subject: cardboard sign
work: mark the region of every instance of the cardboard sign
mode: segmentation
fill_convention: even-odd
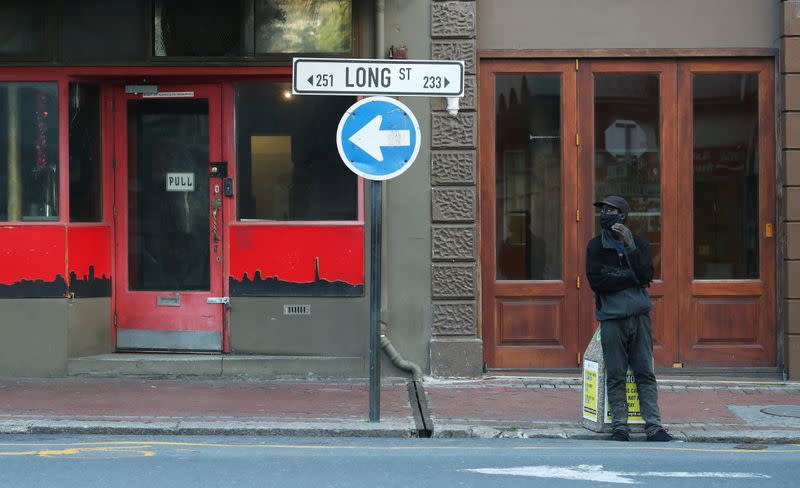
[[[638,391],[633,373],[629,368],[626,374],[626,397],[628,405],[628,423],[633,424],[644,424],[644,420],[641,414],[640,401],[639,403]],[[612,420],[611,410],[609,405],[607,392],[608,390],[606,378],[605,412],[605,422],[610,424]]]
[[[596,362],[585,360],[583,372],[583,418],[596,422],[598,418],[598,392],[599,384],[598,380],[599,366]]]

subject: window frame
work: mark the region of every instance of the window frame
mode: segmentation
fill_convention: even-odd
[[[69,124],[68,89],[69,77],[63,74],[59,74],[48,71],[21,69],[11,73],[5,70],[0,71],[0,84],[5,83],[56,83],[58,114],[57,120],[58,126],[58,211],[58,218],[51,220],[26,220],[16,221],[0,220],[0,225],[7,226],[61,226],[69,223],[69,166],[68,129],[64,127]]]

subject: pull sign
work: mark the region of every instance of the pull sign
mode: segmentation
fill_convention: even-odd
[[[193,173],[167,173],[166,178],[166,190],[176,192],[191,192],[195,190],[195,181]]]

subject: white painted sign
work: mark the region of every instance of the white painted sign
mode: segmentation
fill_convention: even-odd
[[[294,94],[317,95],[370,95],[462,97],[464,93],[464,61],[357,59],[294,58],[292,90]]]
[[[161,92],[150,94],[142,94],[143,98],[190,98],[194,97],[195,91],[181,91],[179,92]]]
[[[744,472],[712,472],[652,471],[630,472],[605,470],[602,465],[553,466],[542,465],[538,466],[527,466],[511,468],[492,468],[470,469],[465,471],[491,475],[506,475],[593,482],[591,483],[639,484],[634,478],[641,477],[666,478],[708,478],[731,479],[769,479],[770,476],[758,473]]]
[[[190,192],[195,190],[195,181],[193,173],[167,173],[166,178],[166,191],[185,192]]]

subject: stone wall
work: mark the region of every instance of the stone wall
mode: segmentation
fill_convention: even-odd
[[[432,121],[431,164],[432,196],[431,200],[433,332],[431,343],[431,373],[436,376],[475,376],[481,374],[483,362],[482,342],[478,336],[478,315],[477,292],[479,283],[477,265],[478,254],[476,221],[477,213],[477,184],[476,41],[476,0],[433,0],[432,5],[431,36],[432,40],[431,59],[461,60],[465,62],[465,97],[460,100],[460,109],[457,117],[450,116],[445,110],[445,98],[431,98]]]
[[[784,285],[779,287],[779,317],[786,317],[785,353],[786,366],[791,379],[800,379],[800,0],[788,0],[783,2],[782,9],[783,15],[780,64],[781,80],[783,97],[778,99],[781,120],[779,145],[783,152],[782,156],[783,166],[778,166],[779,178],[784,184],[777,186],[778,202],[786,202],[778,211],[779,222],[785,223],[785,232],[778,234],[785,236],[782,271],[783,277],[780,281]]]

